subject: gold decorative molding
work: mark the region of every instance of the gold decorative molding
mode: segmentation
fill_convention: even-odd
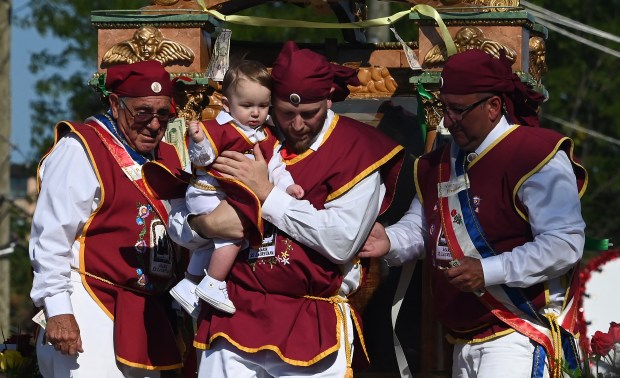
[[[180,96],[179,101],[179,106],[177,106],[177,111],[178,117],[181,117],[190,120],[200,119],[203,109],[208,106],[210,101],[209,95],[213,89],[207,86],[192,86],[192,87],[185,89]]]
[[[136,30],[131,39],[125,40],[114,45],[104,54],[101,63],[101,68],[106,68],[113,65],[119,64],[132,63],[148,60],[156,60],[160,62],[165,66],[175,65],[190,66],[194,60],[194,54],[192,50],[180,43],[164,38],[160,30],[154,27],[149,26],[145,26]]]
[[[202,10],[202,7],[198,4],[196,0],[151,0],[151,5],[141,8],[147,10],[171,8],[176,9],[185,9]],[[208,4],[214,1],[207,0],[206,3]],[[216,2],[218,3],[226,2],[221,0]]]
[[[516,51],[508,46],[499,42],[486,38],[483,31],[479,28],[474,26],[468,26],[462,28],[457,31],[454,37],[454,41],[458,52],[474,49],[479,49],[487,53],[496,58],[499,58],[500,50],[505,49],[508,60],[512,63],[516,62],[517,55]],[[441,66],[447,58],[447,54],[444,44],[433,46],[427,53],[424,58],[422,65],[425,68],[431,68]]]
[[[443,111],[442,111],[439,99],[439,91],[427,91],[432,95],[432,99],[422,98],[424,114],[427,126],[427,131],[435,131],[443,117]]]
[[[507,11],[519,6],[519,0],[406,0],[407,3],[416,4],[426,4],[438,8],[446,7],[461,8],[462,11],[470,11],[465,8],[477,8],[483,11],[496,12]]]
[[[540,86],[541,80],[543,75],[548,72],[548,67],[546,63],[546,44],[544,38],[538,36],[534,36],[529,39],[529,73]]]

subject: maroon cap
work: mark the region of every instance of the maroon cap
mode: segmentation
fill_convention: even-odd
[[[360,85],[355,69],[331,63],[322,55],[307,49],[301,49],[292,41],[287,41],[275,61],[271,72],[273,83],[272,92],[274,96],[294,104],[317,102],[329,98],[331,89],[334,88],[331,98],[332,101],[342,101],[348,96],[349,92],[347,85]]]
[[[130,64],[115,65],[108,68],[106,76],[106,86],[107,90],[123,97],[169,96],[173,97],[173,86],[168,73],[160,62],[153,60],[149,60]]]
[[[524,125],[535,126],[539,125],[537,114],[537,108],[546,100],[543,95],[527,87],[512,70],[510,61],[506,58],[505,51],[501,49],[499,60],[479,49],[471,49],[451,56],[445,63],[441,76],[441,86],[440,93],[445,94],[453,94],[457,95],[488,92],[498,94],[503,98],[510,121]]]

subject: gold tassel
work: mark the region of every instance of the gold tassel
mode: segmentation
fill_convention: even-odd
[[[346,378],[352,378],[354,377],[353,370],[349,365],[346,370],[345,377]]]

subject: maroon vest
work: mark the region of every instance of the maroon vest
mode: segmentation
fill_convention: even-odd
[[[236,180],[224,177],[216,170],[210,169],[208,173],[217,178],[222,190],[226,193],[228,202],[233,206],[243,213],[246,218],[249,219],[254,227],[249,233],[249,237],[251,245],[256,245],[261,242],[264,230],[263,221],[261,215],[261,207],[260,202],[254,193],[245,186]],[[232,123],[228,123],[221,125],[215,120],[202,121],[203,130],[209,139],[215,147],[215,152],[217,156],[223,151],[235,151],[243,153],[251,153],[254,145],[240,129]],[[266,138],[258,143],[265,160],[269,161],[272,156],[277,139],[274,137],[269,128],[265,127]]]
[[[110,141],[108,132],[93,120],[85,124],[59,123],[57,127],[57,139],[71,130],[78,135],[86,147],[101,188],[101,202],[84,227],[83,234],[79,236],[81,245],[80,262],[83,284],[101,308],[114,322],[115,355],[118,361],[130,366],[149,369],[168,370],[181,367],[181,357],[176,345],[176,339],[162,300],[173,278],[174,260],[171,243],[166,232],[167,214],[155,211],[163,208],[159,202],[134,185],[121,169],[105,143]],[[161,142],[156,152],[156,160],[174,171],[180,170],[181,166],[176,150],[170,145]]]
[[[579,191],[583,193],[586,176],[585,170],[574,161],[572,154],[572,141],[552,130],[526,127],[518,127],[513,130],[476,161],[467,171],[470,182],[472,195],[479,199],[476,215],[493,249],[499,253],[510,250],[533,240],[526,210],[516,195],[523,179],[534,173],[542,167],[541,162],[547,161],[559,150],[563,150],[572,161]],[[439,269],[431,268],[432,275],[432,288],[436,313],[440,320],[449,330],[454,337],[468,340],[483,338],[509,328],[495,316],[475,295],[461,291],[448,283]],[[438,204],[437,185],[439,181],[439,168],[442,158],[450,155],[450,144],[443,148],[423,156],[416,161],[415,178],[430,234],[426,243],[429,257],[425,262],[431,266],[438,266],[432,263],[435,259],[435,249],[441,230],[441,222]],[[544,284],[537,284],[522,290],[538,309],[546,304]]]
[[[337,307],[328,301],[306,298],[305,295],[326,298],[337,295],[343,279],[342,266],[330,261],[319,253],[295,241],[293,237],[278,231],[276,238],[276,257],[248,261],[248,253],[241,253],[234,266],[228,284],[228,293],[238,310],[232,317],[205,309],[201,315],[195,346],[205,349],[216,337],[224,337],[240,349],[247,352],[269,349],[277,353],[285,362],[300,366],[308,366],[337,351],[339,346],[338,330],[341,319]],[[387,190],[382,211],[386,209],[392,198],[397,177],[402,161],[403,149],[376,129],[345,117],[337,117],[326,135],[326,139],[317,151],[310,150],[294,159],[287,161],[287,169],[297,183],[305,189],[304,200],[308,200],[318,209],[323,209],[326,203],[338,197],[377,169],[382,173]]]

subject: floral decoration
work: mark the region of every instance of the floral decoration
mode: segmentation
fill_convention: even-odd
[[[590,343],[591,348],[588,352],[587,365],[585,368],[585,377],[607,378],[620,377],[620,324],[611,321],[608,333],[596,331],[592,337]]]

